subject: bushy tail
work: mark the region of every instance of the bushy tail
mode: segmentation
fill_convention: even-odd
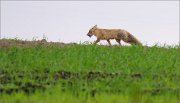
[[[128,33],[128,37],[129,41],[131,44],[142,45],[142,43],[134,36],[128,32],[127,35]]]

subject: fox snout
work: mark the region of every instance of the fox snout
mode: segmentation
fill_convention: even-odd
[[[91,37],[92,36],[89,32],[87,35],[87,36]]]

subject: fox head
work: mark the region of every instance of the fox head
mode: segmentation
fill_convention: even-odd
[[[97,25],[96,25],[92,27],[87,34],[87,36],[91,37],[92,36],[95,34],[95,30],[97,29]]]

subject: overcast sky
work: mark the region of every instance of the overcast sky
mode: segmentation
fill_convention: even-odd
[[[157,43],[163,44],[165,43],[171,45],[178,44],[179,40],[179,1],[1,1],[1,37],[6,38],[16,38],[23,39],[32,40],[32,38],[41,39],[43,38],[43,33],[48,39],[48,41],[73,42],[81,42],[88,41],[92,42],[97,38],[95,37],[89,38],[86,34],[91,27],[97,24],[99,28],[119,28],[124,29],[128,31],[138,38],[144,44],[151,45]],[[100,43],[106,43],[104,40]],[[113,39],[112,41],[114,44],[115,42]]]

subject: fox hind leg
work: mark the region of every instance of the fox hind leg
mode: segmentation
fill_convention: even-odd
[[[116,39],[116,43],[117,41],[120,46],[121,46],[121,41],[120,43],[121,40],[120,39]]]
[[[107,41],[109,45],[110,47],[111,45],[110,40],[108,39]]]

